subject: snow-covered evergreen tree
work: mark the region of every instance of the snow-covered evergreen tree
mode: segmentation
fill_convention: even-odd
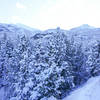
[[[68,91],[74,87],[74,83],[73,82],[74,78],[73,73],[73,67],[71,63],[67,57],[68,55],[71,59],[71,55],[69,55],[71,49],[71,45],[67,38],[65,34],[57,31],[57,33],[53,34],[53,36],[44,39],[40,41],[41,40],[37,41],[40,43],[36,46],[35,56],[35,60],[34,67],[35,67],[34,74],[36,78],[37,84],[37,85],[34,89],[36,92],[37,90],[40,95],[39,98],[44,98],[42,97],[46,96],[48,97],[53,95],[54,96],[57,98],[62,98],[62,94],[64,94],[64,92]],[[44,40],[46,39],[46,41]],[[66,52],[67,50],[68,52]],[[68,50],[69,48],[69,51]]]
[[[86,66],[87,64],[86,70],[89,74],[91,76],[95,76],[100,74],[100,42],[98,41],[89,49],[88,53],[89,51],[88,57],[88,61],[87,59]]]
[[[79,85],[86,81],[89,77],[97,75],[100,73],[100,67],[99,69],[100,61],[100,42],[99,42],[95,45],[85,49],[89,49],[87,51],[83,50],[83,46],[80,41],[76,42],[75,42],[73,37],[68,38],[67,34],[59,28],[55,29],[57,30],[53,30],[37,33],[35,33],[35,35],[31,37],[29,37],[26,35],[18,35],[15,40],[13,40],[7,37],[5,33],[4,37],[0,40],[0,87],[4,86],[7,87],[7,92],[6,96],[7,100],[44,100],[52,96],[58,99],[61,99],[69,92],[74,88]]]

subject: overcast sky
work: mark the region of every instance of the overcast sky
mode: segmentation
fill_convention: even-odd
[[[67,29],[78,26],[82,24],[88,24],[93,26],[100,27],[100,0],[0,0],[0,23],[20,23],[25,24],[34,28],[42,29],[42,30],[50,28],[55,28],[58,26],[59,26],[64,29]]]

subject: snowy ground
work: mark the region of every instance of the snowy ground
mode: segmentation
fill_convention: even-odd
[[[64,100],[100,100],[100,76],[96,77],[89,79],[87,83],[82,87],[78,89],[71,93],[71,95],[63,99]]]
[[[0,100],[4,100],[4,88],[0,88]]]

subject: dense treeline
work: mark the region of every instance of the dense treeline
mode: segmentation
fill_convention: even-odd
[[[7,88],[6,99],[7,100],[40,100],[45,97],[48,97],[53,96],[58,99],[65,97],[65,95],[69,93],[71,90],[85,82],[89,78],[93,76],[99,75],[100,71],[100,42],[97,42],[97,44],[88,48],[85,49],[87,50],[83,50],[82,45],[81,43],[75,44],[74,39],[68,40],[66,34],[59,30],[56,31],[56,32],[46,36],[35,38],[36,36],[30,38],[25,36],[25,35],[21,36],[17,36],[16,43],[8,38],[7,38],[6,34],[0,40],[0,84],[1,88],[3,86]]]

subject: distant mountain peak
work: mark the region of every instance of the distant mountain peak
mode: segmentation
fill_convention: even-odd
[[[86,28],[91,29],[89,28],[94,28],[94,27],[87,24],[84,24],[78,27],[84,29]]]
[[[81,24],[83,25],[70,29],[73,30],[78,30],[76,31],[87,29],[92,29],[96,28],[87,24]]]

